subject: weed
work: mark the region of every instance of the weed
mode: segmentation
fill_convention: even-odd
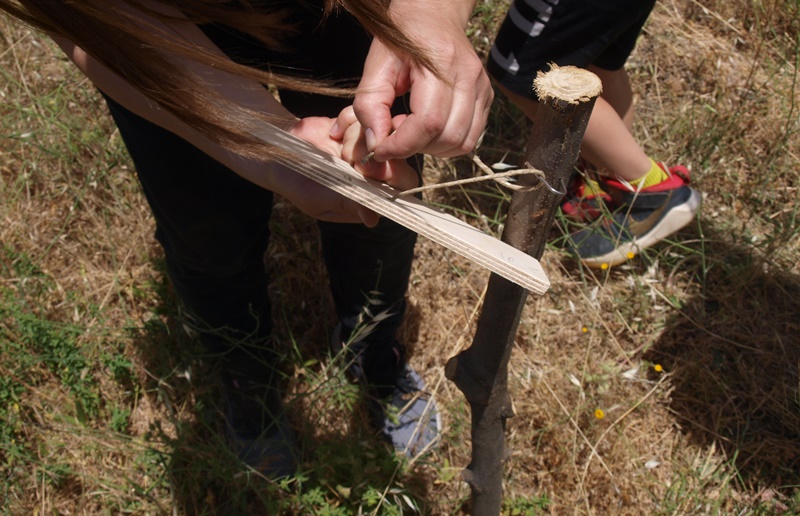
[[[550,502],[546,495],[536,497],[518,497],[505,501],[503,505],[502,512],[502,516],[534,516],[546,513]]]
[[[75,397],[74,405],[77,418],[84,423],[97,417],[100,407],[99,393],[91,371],[90,364],[77,341],[81,334],[81,329],[75,326],[58,324],[44,320],[32,314],[21,313],[16,316],[17,331],[20,340],[61,380],[62,384],[70,390]]]

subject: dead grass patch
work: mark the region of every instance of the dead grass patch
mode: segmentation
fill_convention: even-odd
[[[274,211],[274,238],[265,262],[272,273],[277,340],[291,359],[292,417],[304,439],[312,473],[301,487],[279,488],[234,467],[214,425],[215,392],[183,332],[152,234],[152,222],[112,123],[94,90],[40,37],[5,21],[0,23],[0,333],[0,464],[0,494],[11,512],[257,513],[277,502],[289,514],[307,514],[315,496],[343,515],[368,507],[369,488],[383,494],[385,507],[410,509],[402,497],[409,497],[424,514],[461,514],[470,495],[457,473],[470,461],[469,412],[459,392],[442,377],[445,361],[470,342],[483,297],[487,272],[427,241],[419,242],[403,336],[412,349],[412,362],[435,392],[444,411],[445,439],[432,457],[408,467],[395,463],[367,433],[340,372],[328,366],[327,343],[333,319],[314,223],[280,202]],[[546,295],[527,300],[511,364],[511,385],[517,415],[508,425],[507,508],[563,514],[797,513],[797,496],[800,422],[798,418],[800,278],[796,262],[798,254],[798,3],[667,0],[657,6],[629,66],[638,97],[637,135],[655,158],[689,164],[706,203],[698,222],[628,264],[598,274],[581,268],[552,247],[543,258],[553,286]],[[490,184],[431,193],[429,198],[487,231],[500,232],[506,194]],[[529,127],[503,99],[498,99],[480,155],[487,163],[519,160]],[[483,2],[472,31],[479,51],[485,53],[502,7]],[[439,181],[473,174],[467,160],[429,160],[426,180]],[[95,416],[82,415],[75,401],[84,395],[97,403]],[[25,320],[42,330],[37,348],[26,335]],[[61,369],[68,359],[84,360],[77,376]]]

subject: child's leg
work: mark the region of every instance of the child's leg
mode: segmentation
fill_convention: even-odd
[[[601,80],[603,88],[601,96],[606,102],[612,106],[630,132],[632,132],[635,110],[633,100],[633,94],[628,75],[625,69],[621,68],[616,70],[607,70],[591,65],[587,69],[596,74]]]
[[[604,97],[598,98],[589,120],[581,147],[581,155],[606,175],[614,174],[628,181],[636,180],[643,176],[650,170],[651,164],[650,160],[633,137],[628,127],[615,109]],[[531,120],[535,120],[539,104],[537,100],[513,92],[501,84],[495,83],[499,90],[511,99],[514,104]]]
[[[632,135],[634,108],[632,92],[627,72],[622,68],[615,70],[607,70],[591,65],[588,69],[599,76],[603,85],[603,91],[594,108],[581,147],[582,155],[603,174],[622,179],[629,182],[639,180],[651,171],[652,162]]]
[[[591,163],[603,174],[623,179],[629,182],[639,179],[647,174],[651,167],[651,161],[634,138],[625,122],[614,108],[604,97],[599,97],[590,117],[581,147],[581,153],[584,158]]]
[[[553,7],[543,3],[530,4],[522,0],[515,0],[498,34],[487,64],[488,71],[503,92],[507,95],[532,119],[535,115],[536,98],[531,86],[533,79],[539,71],[547,69],[550,63],[588,68],[602,79],[604,92],[597,102],[590,120],[581,150],[584,158],[606,174],[617,176],[627,181],[636,180],[649,173],[653,164],[630,134],[633,121],[633,105],[630,85],[623,67],[653,6],[654,1],[633,0],[601,3],[582,0],[563,0]]]
[[[621,0],[614,2],[595,2],[584,0],[561,0],[556,4],[514,0],[492,48],[487,68],[500,90],[514,101],[529,118],[535,119],[537,104],[531,85],[536,74],[553,62],[560,66],[571,65],[590,69],[600,76],[605,88],[591,115],[581,148],[582,155],[608,177],[597,181],[575,181],[569,194],[562,204],[563,213],[575,220],[594,220],[605,206],[615,209],[603,221],[614,220],[616,224],[593,224],[569,235],[568,245],[586,265],[601,267],[620,263],[641,250],[654,244],[689,223],[699,208],[701,196],[688,186],[688,171],[683,167],[668,168],[650,159],[632,136],[633,106],[631,91],[624,65],[654,4],[654,0]]]

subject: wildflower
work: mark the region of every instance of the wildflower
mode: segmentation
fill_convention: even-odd
[[[607,270],[609,268],[609,264],[607,263],[602,263],[601,268],[601,270]]]
[[[588,333],[589,330],[588,327],[584,326],[581,328],[581,332],[584,333]]]
[[[629,259],[633,259],[635,257],[635,253],[631,251],[630,250],[627,254],[627,258]]]
[[[605,417],[605,413],[602,409],[598,408],[594,411],[594,413],[595,417],[598,419],[602,419]]]
[[[653,367],[656,372],[663,372],[663,367],[660,365],[662,364],[655,364]]]

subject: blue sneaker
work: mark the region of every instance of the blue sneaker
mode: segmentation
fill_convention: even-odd
[[[362,386],[371,424],[381,438],[393,446],[396,452],[413,459],[435,448],[439,443],[441,436],[441,420],[435,400],[426,390],[424,382],[415,370],[405,362],[405,352],[401,343],[395,342],[392,348],[392,363],[380,371],[366,370],[364,356],[366,345],[363,341],[346,343],[341,340],[341,324],[334,329],[331,345],[332,351],[337,355],[341,354],[347,361],[346,372],[350,379]]]
[[[230,447],[242,462],[270,478],[280,478],[294,475],[297,469],[298,459],[300,455],[295,435],[277,391],[244,375],[233,375],[228,370],[224,376],[224,385],[226,425],[226,434]]]
[[[275,479],[293,476],[297,471],[297,459],[299,453],[294,432],[285,415],[275,424],[275,428],[266,431],[261,435],[250,437],[232,431],[229,426],[228,437],[229,445],[243,463],[251,467],[267,477]]]
[[[279,389],[273,386],[275,373],[271,371],[268,358],[258,358],[251,354],[234,351],[221,358],[220,364],[223,396],[221,400],[226,424],[225,434],[230,448],[242,462],[270,478],[279,478],[295,475],[300,454],[295,435],[282,402]],[[183,329],[190,339],[202,339],[201,324],[179,303],[178,307]],[[260,346],[268,349],[269,341]]]
[[[609,194],[614,211],[595,220],[591,225],[569,235],[567,244],[571,252],[587,266],[593,268],[604,268],[620,264],[679,230],[693,220],[701,205],[702,197],[697,191],[689,187],[689,172],[685,167],[677,166],[667,169],[663,164],[659,164],[668,174],[669,178],[658,184],[637,191],[628,185],[609,179],[600,182],[601,187]]]

